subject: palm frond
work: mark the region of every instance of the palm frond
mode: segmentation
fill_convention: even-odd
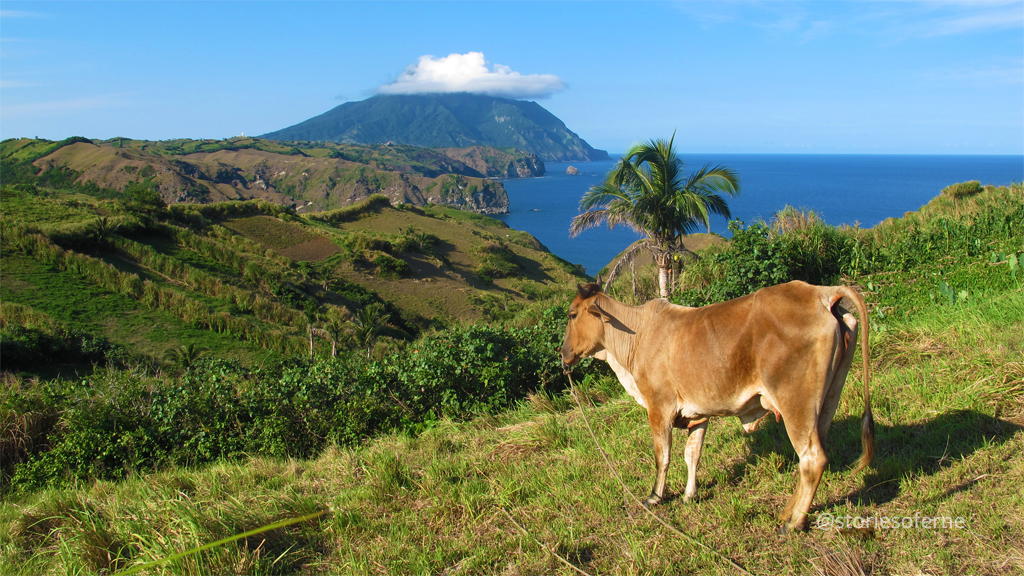
[[[613,282],[616,278],[620,270],[623,266],[633,262],[642,250],[648,249],[647,242],[642,241],[635,243],[620,256],[612,268],[605,283],[605,289],[606,293],[610,289]]]
[[[608,209],[595,209],[583,213],[573,218],[570,225],[569,232],[570,237],[575,237],[585,230],[597,227],[604,223],[608,217]]]
[[[580,201],[579,210],[583,212],[596,208],[602,208],[607,206],[607,204],[615,200],[628,200],[628,196],[624,190],[610,182],[606,181],[602,183],[594,186],[586,191]]]

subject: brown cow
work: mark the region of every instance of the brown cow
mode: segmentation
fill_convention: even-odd
[[[696,495],[696,473],[709,416],[738,416],[746,432],[754,431],[760,419],[770,413],[784,420],[786,430],[799,458],[798,486],[779,518],[789,530],[805,529],[808,511],[827,462],[823,447],[856,349],[857,319],[839,304],[844,297],[852,301],[862,322],[869,318],[863,298],[849,287],[820,287],[797,281],[766,288],[731,301],[695,308],[674,305],[662,298],[631,307],[604,295],[599,284],[578,285],[579,294],[570,304],[567,330],[561,350],[562,361],[568,368],[585,355],[607,361],[628,393],[647,410],[653,438],[657,471],[655,484],[646,504],[655,505],[664,498],[673,427],[690,429],[685,454],[688,473],[684,499],[688,501]],[[854,471],[868,466],[874,451],[874,429],[869,395],[868,329],[861,332],[865,408],[861,426],[863,451]]]

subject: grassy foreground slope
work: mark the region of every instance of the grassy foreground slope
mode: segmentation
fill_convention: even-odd
[[[833,273],[809,256],[796,260],[814,238],[824,260],[836,260],[842,279],[862,287],[871,306],[873,391],[878,447],[873,465],[855,477],[848,470],[859,453],[859,362],[855,361],[828,442],[829,465],[812,508],[814,526],[805,534],[779,535],[775,518],[794,487],[796,459],[782,425],[769,418],[757,432],[745,436],[734,419],[716,419],[710,424],[694,504],[671,498],[655,511],[698,541],[756,574],[1016,574],[1024,570],[1024,455],[1024,275],[1019,268],[1024,249],[1024,188],[1015,187],[945,193],[920,211],[869,230],[829,230],[816,225],[742,230],[728,249],[714,248],[680,276],[680,299],[719,295],[785,274]],[[354,448],[331,447],[309,460],[254,457],[198,468],[172,467],[114,482],[92,482],[7,496],[0,510],[0,573],[101,573],[135,566],[279,520],[321,510],[330,511],[316,520],[251,536],[149,570],[169,574],[420,573],[443,574],[573,574],[549,549],[586,573],[740,573],[720,557],[663,529],[627,498],[595,447],[572,400],[565,393],[537,391],[514,410],[460,423],[442,418],[417,434],[387,435]],[[590,368],[577,370],[595,433],[631,491],[645,495],[654,474],[645,411],[619,391],[618,383]],[[894,519],[900,528],[841,529],[833,520],[849,517]],[[678,496],[685,477],[677,442],[676,461],[670,473],[670,491]],[[759,259],[737,247],[763,247]]]

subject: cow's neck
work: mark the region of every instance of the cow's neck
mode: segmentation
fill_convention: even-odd
[[[604,348],[615,358],[616,362],[628,371],[632,372],[638,334],[642,332],[650,314],[646,309],[650,304],[642,306],[632,306],[624,304],[603,294],[598,303],[601,307],[610,317],[605,326],[603,341]]]

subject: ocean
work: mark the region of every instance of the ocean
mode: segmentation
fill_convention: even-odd
[[[778,210],[787,205],[815,210],[828,224],[858,224],[863,227],[871,227],[889,217],[900,217],[906,212],[918,209],[950,184],[972,180],[987,184],[1003,185],[1024,181],[1024,156],[878,155],[846,155],[732,154],[708,155],[682,154],[686,174],[708,163],[725,165],[736,171],[740,179],[741,193],[728,201],[732,216],[749,224],[760,218],[767,220]],[[546,175],[539,178],[503,180],[510,202],[510,213],[497,217],[513,228],[531,233],[551,251],[570,262],[583,265],[589,274],[594,275],[639,236],[623,226],[610,231],[606,226],[586,231],[575,238],[569,238],[568,231],[571,219],[578,214],[579,200],[588,189],[602,180],[615,163],[611,161],[571,163],[546,163]],[[726,219],[715,217],[711,223],[711,232],[728,236]],[[570,176],[565,171],[570,166],[576,167],[580,174]]]

